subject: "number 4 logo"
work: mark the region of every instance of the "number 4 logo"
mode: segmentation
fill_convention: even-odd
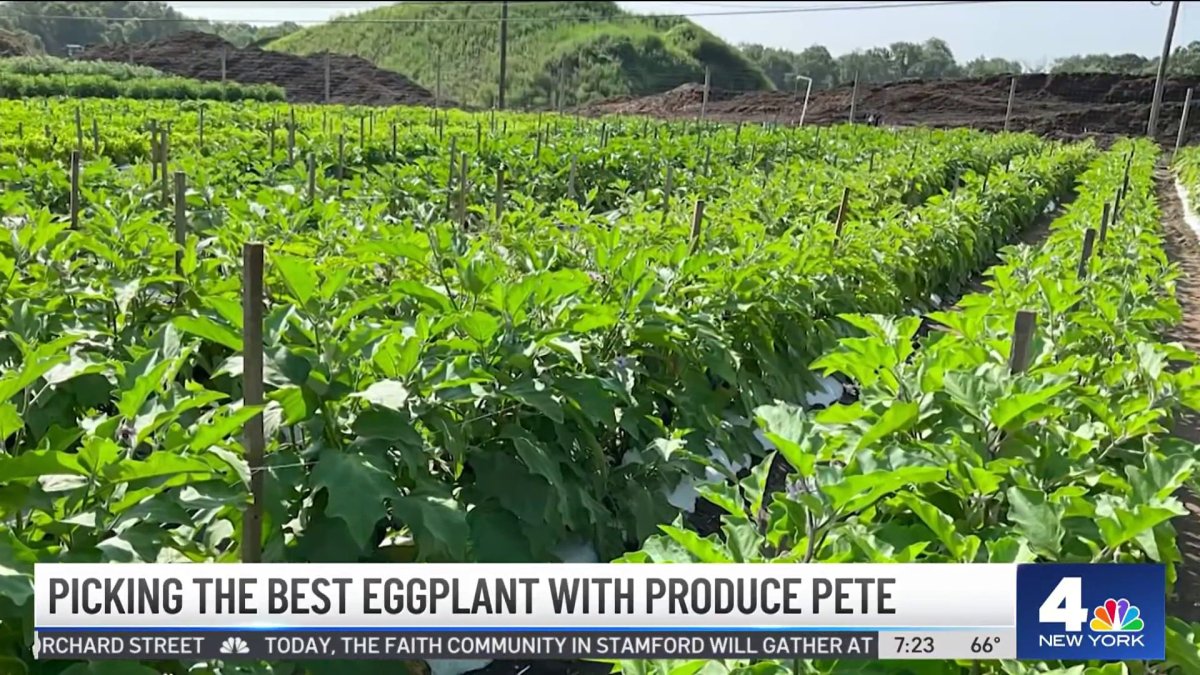
[[[1039,623],[1062,623],[1066,632],[1080,632],[1090,613],[1082,606],[1082,577],[1063,577],[1039,608]]]

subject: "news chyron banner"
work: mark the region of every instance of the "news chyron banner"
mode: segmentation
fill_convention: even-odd
[[[578,659],[1015,659],[1162,660],[1165,655],[1165,568],[1157,565],[959,564],[164,564],[40,564],[35,567],[35,656],[40,659]]]

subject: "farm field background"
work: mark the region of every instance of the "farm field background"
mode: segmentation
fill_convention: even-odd
[[[807,127],[284,104],[32,99],[0,102],[0,290],[0,655],[21,672],[60,672],[29,655],[33,562],[238,561],[248,545],[272,561],[871,561],[1150,561],[1167,563],[1173,589],[1184,559],[1175,524],[1187,512],[1175,494],[1194,483],[1195,444],[1170,432],[1183,411],[1200,409],[1200,369],[1167,332],[1181,320],[1178,265],[1165,256],[1156,186],[1166,160],[1151,141],[1056,143],[1029,135],[855,126]],[[846,663],[617,663],[624,672],[869,672]],[[262,341],[244,339],[244,254],[249,243],[262,243],[265,299]],[[1199,616],[1180,608],[1172,622],[1164,673],[1200,670]],[[299,672],[298,664],[74,665],[69,672]],[[973,673],[1146,673],[1136,665],[982,663]],[[259,480],[265,497],[261,541],[246,540],[243,512]],[[262,355],[266,403],[245,405],[244,363]],[[261,419],[267,449],[261,469],[248,462],[243,428]],[[870,672],[957,673],[970,665],[903,663]],[[1182,182],[1200,195],[1194,150],[1177,157]],[[341,663],[304,665],[314,672],[353,670]]]

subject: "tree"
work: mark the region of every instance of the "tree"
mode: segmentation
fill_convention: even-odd
[[[892,71],[898,79],[921,76],[921,71],[925,57],[925,51],[922,45],[909,42],[897,42],[889,45],[890,56],[892,63]]]
[[[930,38],[921,47],[921,57],[917,68],[918,76],[926,79],[937,78],[947,78],[958,77],[962,75],[962,70],[956,61],[952,51],[946,42],[938,38]]]
[[[817,89],[835,86],[838,71],[837,64],[827,48],[815,44],[798,53],[794,62],[794,74],[807,76],[813,80],[813,87]],[[795,87],[794,81],[791,87]]]
[[[979,56],[964,65],[964,75],[968,77],[983,77],[1008,74],[1019,74],[1025,71],[1019,62],[998,57],[987,58]]]
[[[189,18],[163,2],[110,0],[94,2],[1,2],[0,29],[29,34],[39,39],[46,53],[65,56],[69,44],[90,45],[88,44],[153,40],[183,31],[192,30],[216,33],[238,45],[243,46],[269,36],[277,37],[300,28],[295,23],[286,23],[279,26],[261,27],[238,23],[214,23],[206,20]],[[84,17],[92,20],[66,19],[61,17]]]

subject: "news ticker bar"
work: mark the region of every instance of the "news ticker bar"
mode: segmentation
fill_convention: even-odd
[[[806,631],[784,630],[658,631],[513,631],[246,630],[211,631],[181,630],[40,630],[36,632],[35,655],[40,660],[79,659],[162,659],[185,660],[339,659],[346,660],[439,659],[674,659],[709,658],[874,660],[883,659],[1012,659],[1016,657],[1015,628],[982,630],[924,631],[868,630]]]

